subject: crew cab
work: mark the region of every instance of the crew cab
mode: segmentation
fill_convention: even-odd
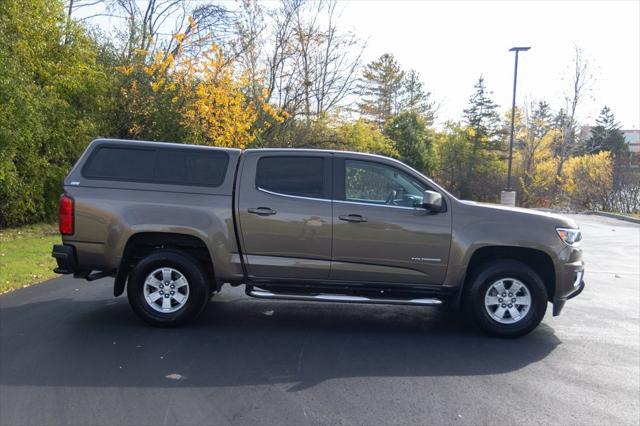
[[[362,153],[299,149],[228,149],[159,142],[101,139],[92,142],[67,176],[59,206],[59,224],[63,243],[52,247],[58,273],[91,280],[114,276],[114,297],[126,291],[131,307],[142,319],[157,326],[181,325],[197,316],[224,285],[245,286],[246,294],[255,298],[306,301],[433,306],[450,303],[468,314],[472,321],[488,334],[510,337],[527,334],[540,323],[551,301],[554,315],[559,315],[566,301],[582,291],[584,268],[580,246],[581,233],[573,220],[550,213],[459,200],[424,175],[394,159]]]

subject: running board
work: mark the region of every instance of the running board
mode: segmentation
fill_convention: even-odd
[[[247,295],[255,298],[264,299],[273,299],[301,301],[322,302],[334,302],[349,303],[372,304],[403,305],[412,305],[429,306],[442,304],[441,300],[433,298],[399,299],[379,298],[373,298],[361,296],[356,296],[333,294],[321,294],[311,295],[295,294],[275,293],[263,290],[257,290],[247,285],[246,292]]]

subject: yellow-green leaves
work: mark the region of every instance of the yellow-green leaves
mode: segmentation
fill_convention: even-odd
[[[132,119],[127,127],[130,136],[160,139],[167,135],[166,123],[172,123],[171,135],[179,142],[225,147],[243,148],[253,142],[261,128],[255,125],[261,113],[279,123],[285,116],[259,99],[251,103],[244,94],[243,89],[247,83],[243,76],[236,75],[233,61],[225,57],[219,46],[211,44],[207,50],[197,57],[185,56],[182,47],[189,40],[184,34],[176,37],[178,43],[175,55],[158,53],[149,61],[140,60],[137,64],[120,67],[123,78],[133,75],[137,78],[128,79],[122,90],[122,97]]]
[[[586,208],[590,208],[594,205],[606,204],[606,199],[611,192],[613,181],[613,162],[611,155],[608,151],[603,151],[595,154],[572,157],[567,160],[564,166],[563,173],[563,188],[567,197],[572,204]]]

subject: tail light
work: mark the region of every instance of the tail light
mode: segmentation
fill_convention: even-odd
[[[62,235],[72,235],[74,232],[74,201],[71,197],[66,194],[62,194],[59,200],[59,215],[58,220],[59,226],[59,230]]]

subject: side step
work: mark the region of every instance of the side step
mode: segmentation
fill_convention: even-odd
[[[334,294],[313,294],[309,295],[299,294],[274,293],[269,291],[256,289],[251,286],[246,286],[246,294],[252,297],[262,299],[269,299],[292,300],[318,302],[334,302],[349,303],[372,304],[403,305],[413,305],[430,306],[443,304],[441,300],[433,298],[398,299],[382,298],[373,298],[361,296],[357,296]]]

